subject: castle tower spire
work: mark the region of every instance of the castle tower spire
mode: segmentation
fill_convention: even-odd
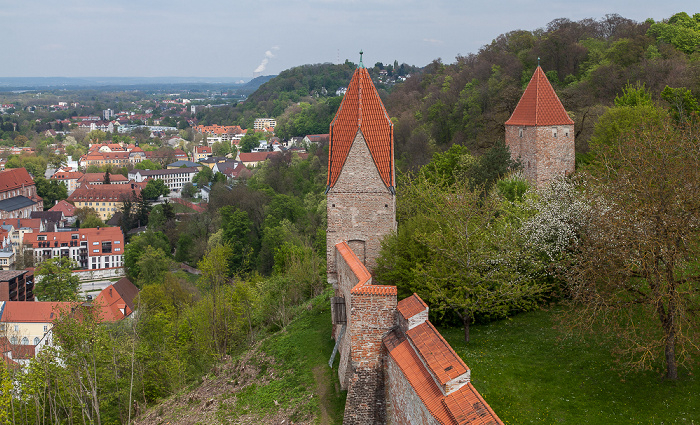
[[[339,242],[346,241],[353,251],[370,270],[374,267],[379,253],[381,239],[396,228],[395,215],[395,188],[393,125],[367,70],[360,59],[360,66],[355,70],[336,115],[330,125],[330,136],[327,186],[328,230],[327,234],[328,260],[328,278],[332,283],[335,278],[335,260],[333,248]]]

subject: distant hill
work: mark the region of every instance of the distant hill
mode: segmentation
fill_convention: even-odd
[[[303,101],[314,104],[335,96],[338,89],[347,86],[357,65],[348,61],[339,65],[329,63],[304,65],[286,70],[275,76],[258,77],[247,84],[252,85],[263,79],[267,79],[256,91],[249,95],[246,101],[234,106],[209,109],[197,114],[201,124],[240,125],[245,128],[249,128],[257,117],[281,117],[289,107]],[[419,68],[405,64],[398,65],[396,61],[393,65],[385,65],[368,68],[381,93],[385,94],[392,89],[396,78],[419,72]],[[327,123],[321,123],[318,127],[327,128]]]
[[[0,77],[0,89],[9,90],[30,90],[54,88],[84,88],[136,86],[159,86],[211,84],[216,85],[236,85],[245,86],[251,79],[243,77]]]

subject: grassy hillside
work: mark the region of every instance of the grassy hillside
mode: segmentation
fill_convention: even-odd
[[[135,423],[142,425],[173,423],[179,424],[218,423],[240,423],[244,424],[277,423],[341,424],[346,394],[338,389],[337,367],[331,370],[328,365],[334,342],[331,338],[329,292],[299,307],[298,318],[285,328],[266,337],[252,349],[235,358],[226,358],[196,385],[172,397],[143,413]]]

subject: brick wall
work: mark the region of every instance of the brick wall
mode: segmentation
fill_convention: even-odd
[[[396,230],[395,209],[395,196],[381,179],[362,134],[358,132],[336,183],[327,193],[327,261],[329,281],[333,282],[337,279],[334,246],[341,241],[351,241],[350,245],[368,269],[374,268],[381,246],[381,240],[387,234]]]
[[[342,388],[347,389],[344,423],[349,424],[386,423],[386,415],[384,379],[384,357],[383,338],[396,326],[396,287],[379,286],[373,285],[369,272],[347,243],[343,242],[334,246],[334,259],[337,264],[337,295],[345,297],[347,322],[345,333],[339,345],[340,361],[338,373]]]
[[[575,165],[574,125],[546,126],[516,126],[506,125],[506,144],[509,148],[513,159],[520,159],[526,178],[538,187],[542,187],[557,177],[573,173]]]

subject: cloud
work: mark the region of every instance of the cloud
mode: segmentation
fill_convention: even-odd
[[[268,64],[270,59],[275,57],[275,56],[272,51],[275,50],[273,51],[279,50],[279,46],[275,46],[265,52],[264,57],[261,62],[258,66],[254,71],[254,73],[263,73],[266,68],[267,64]]]
[[[429,38],[424,38],[423,41],[424,42],[432,44],[443,44],[443,41],[441,40]]]

